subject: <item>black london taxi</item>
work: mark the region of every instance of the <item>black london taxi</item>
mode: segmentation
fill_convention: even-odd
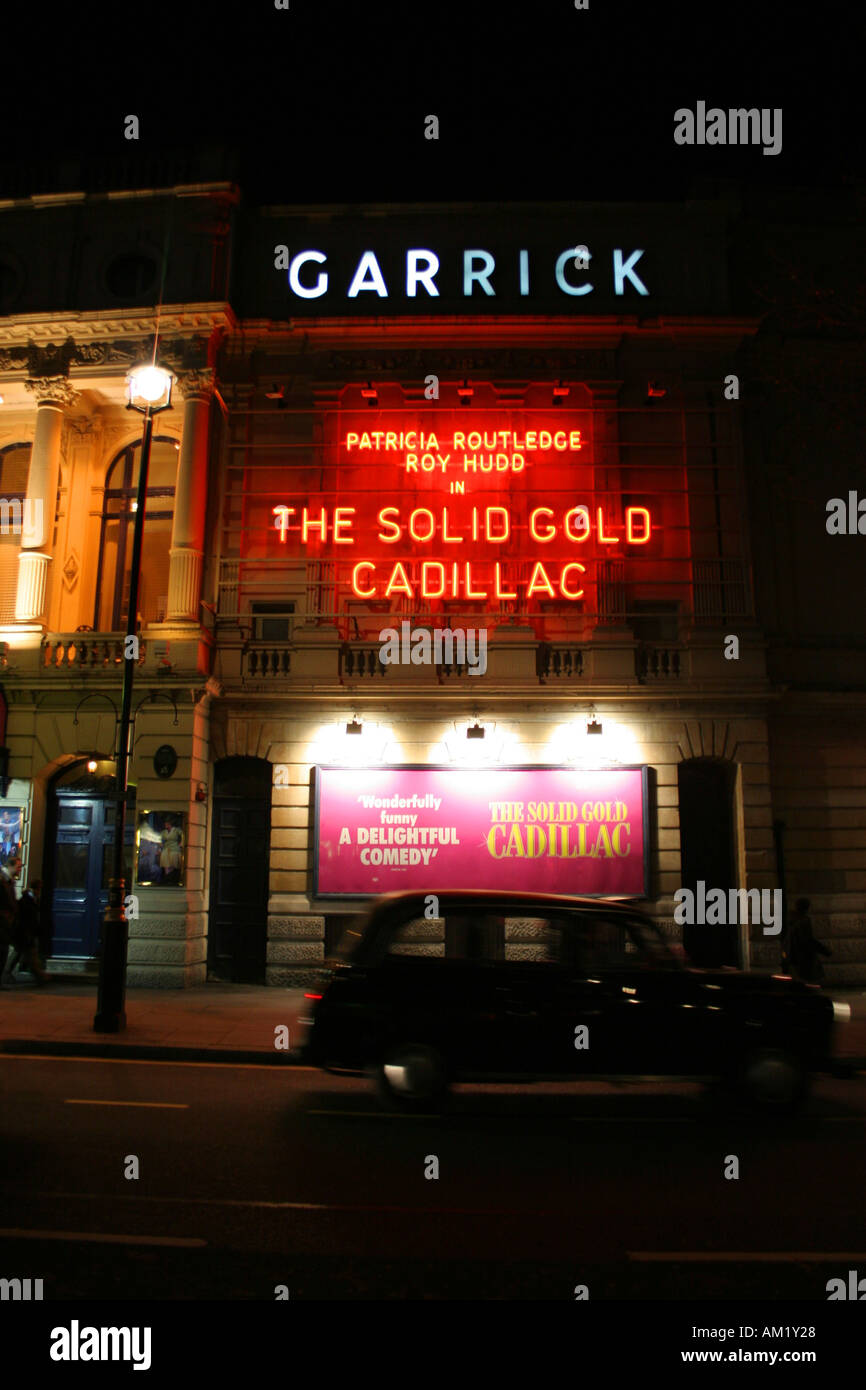
[[[448,891],[435,894],[395,892],[375,900],[357,929],[347,931],[320,984],[307,992],[304,1036],[293,1035],[295,1055],[323,1069],[372,1075],[382,1100],[393,1107],[418,1108],[441,1099],[451,1082],[592,1079],[608,1076],[694,1076],[732,1083],[761,1108],[794,1109],[805,1096],[810,1071],[831,1067],[835,1006],[819,988],[779,975],[692,968],[647,915],[631,904],[595,899],[485,891]]]

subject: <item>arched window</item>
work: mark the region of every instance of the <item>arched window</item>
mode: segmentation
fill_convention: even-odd
[[[0,449],[0,498],[10,504],[6,516],[21,518],[26,497],[30,456],[32,445],[28,443],[15,443]],[[20,524],[9,529],[0,526],[0,624],[14,623],[18,572],[18,558],[21,542]]]
[[[128,602],[133,532],[141,446],[139,442],[128,446],[115,458],[108,470],[103,508],[94,625],[96,631],[118,631],[124,628]],[[138,603],[141,624],[164,621],[167,603],[169,557],[179,445],[169,437],[158,436],[153,439],[150,459]]]

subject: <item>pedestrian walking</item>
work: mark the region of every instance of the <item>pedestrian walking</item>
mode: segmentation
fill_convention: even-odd
[[[41,880],[32,880],[19,901],[16,928],[13,943],[15,950],[9,969],[10,978],[17,967],[30,972],[35,978],[39,986],[43,986],[50,980],[40,959],[41,917],[40,908]]]
[[[819,956],[832,957],[832,951],[815,937],[809,913],[810,903],[809,899],[802,898],[797,901],[794,913],[789,921],[788,944],[788,955],[793,976],[811,983],[821,983],[824,978],[824,969]]]
[[[8,987],[11,983],[11,972],[7,975],[6,961],[9,949],[14,943],[17,933],[18,902],[15,887],[16,882],[21,873],[22,861],[19,856],[12,856],[5,865],[0,866],[0,988]]]

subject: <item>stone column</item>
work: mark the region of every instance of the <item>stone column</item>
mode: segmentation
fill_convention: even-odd
[[[170,563],[166,620],[170,622],[185,621],[198,623],[205,536],[210,405],[214,389],[213,368],[177,372],[178,385],[184,397],[184,418],[175,494],[175,505],[170,552]]]
[[[52,556],[46,551],[52,542],[59,480],[60,448],[64,409],[75,401],[77,394],[66,376],[32,377],[24,386],[36,395],[37,409],[35,433],[29,468],[27,494],[24,511],[15,616],[18,622],[33,623],[41,618],[45,606],[48,568]]]

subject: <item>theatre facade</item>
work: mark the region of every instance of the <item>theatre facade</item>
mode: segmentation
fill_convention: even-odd
[[[370,896],[397,888],[499,887],[638,899],[700,963],[776,969],[782,940],[758,918],[679,926],[673,912],[678,888],[773,890],[810,897],[815,928],[834,950],[827,976],[842,984],[866,978],[866,652],[855,604],[865,538],[827,533],[825,502],[856,487],[856,341],[832,331],[815,343],[812,300],[797,301],[768,247],[795,259],[813,234],[781,207],[753,211],[729,197],[678,204],[248,208],[232,185],[200,186],[157,193],[22,200],[0,206],[0,594],[2,854],[20,845],[27,879],[42,878],[53,921],[55,969],[93,970],[113,843],[113,786],[122,661],[136,660],[127,864],[131,887],[129,983],[184,987],[208,979],[303,984]],[[125,409],[127,371],[152,355],[166,225],[172,228],[160,311],[158,361],[174,374],[173,408],[156,418],[148,483],[137,653],[126,657],[126,598],[141,442],[141,418]],[[532,922],[506,918],[499,952],[531,959]],[[833,235],[854,238],[842,209]]]

